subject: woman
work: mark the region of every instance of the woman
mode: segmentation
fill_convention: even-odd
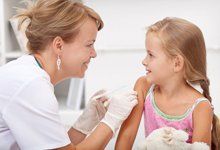
[[[91,59],[96,57],[96,53],[94,48],[97,32],[103,27],[103,23],[98,14],[86,6],[80,3],[73,2],[69,0],[38,0],[33,4],[29,4],[27,9],[22,10],[17,17],[21,18],[20,27],[24,21],[29,21],[26,31],[28,42],[27,46],[30,51],[30,55],[23,56],[16,60],[10,62],[0,68],[0,149],[30,149],[34,150],[45,149],[58,149],[62,150],[87,149],[103,149],[122,123],[128,116],[133,108],[137,103],[137,93],[133,91],[112,98],[107,111],[102,103],[94,99],[90,101],[85,110],[70,130],[66,132],[61,122],[58,112],[58,104],[54,94],[54,85],[67,78],[74,77],[83,77]],[[104,91],[96,93],[98,94]]]

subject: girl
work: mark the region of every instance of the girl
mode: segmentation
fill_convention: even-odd
[[[168,126],[183,130],[187,132],[189,136],[187,142],[192,143],[197,141],[206,143],[214,149],[219,149],[219,136],[218,119],[213,113],[211,98],[209,94],[209,81],[207,77],[206,66],[206,50],[203,35],[199,28],[195,25],[185,20],[177,18],[166,18],[149,27],[146,36],[146,42],[147,56],[142,62],[146,69],[148,75],[138,79],[134,88],[138,93],[138,104],[134,109],[127,120],[122,125],[116,144],[116,149],[131,149],[138,129],[143,111],[144,115],[145,135],[147,136],[156,129],[166,126]],[[199,84],[204,92],[201,93],[191,86],[193,84]]]

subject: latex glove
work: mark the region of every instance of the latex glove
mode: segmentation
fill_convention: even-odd
[[[108,100],[108,98],[104,96],[98,99],[93,99],[94,96],[101,94],[107,91],[104,90],[101,90],[97,92],[90,98],[89,102],[86,107],[82,114],[81,114],[77,120],[73,125],[73,129],[74,128],[79,131],[87,135],[88,134],[90,134],[93,129],[103,118],[107,110],[106,109],[103,103]]]
[[[106,124],[112,129],[114,135],[123,122],[129,115],[134,106],[138,103],[137,98],[137,92],[135,91],[131,91],[120,95],[116,95],[114,96],[110,99],[110,103],[108,107],[108,110],[101,122],[105,123]]]

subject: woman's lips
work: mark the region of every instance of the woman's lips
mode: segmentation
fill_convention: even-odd
[[[85,62],[84,65],[87,69],[89,65],[89,62]]]
[[[88,68],[90,61],[88,61],[84,63]]]
[[[85,63],[85,65],[88,69],[89,64],[90,63]]]

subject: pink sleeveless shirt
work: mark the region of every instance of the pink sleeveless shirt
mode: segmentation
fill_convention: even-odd
[[[144,120],[145,134],[146,138],[150,133],[156,129],[167,126],[172,127],[178,130],[182,130],[187,132],[189,136],[189,137],[187,141],[189,143],[193,142],[192,141],[193,128],[192,121],[192,116],[194,108],[201,102],[204,101],[208,101],[208,99],[204,98],[200,98],[196,100],[195,104],[184,113],[183,115],[179,116],[174,116],[168,115],[162,112],[157,106],[154,99],[154,91],[153,93],[154,86],[152,86],[149,91],[145,101],[144,108]]]

